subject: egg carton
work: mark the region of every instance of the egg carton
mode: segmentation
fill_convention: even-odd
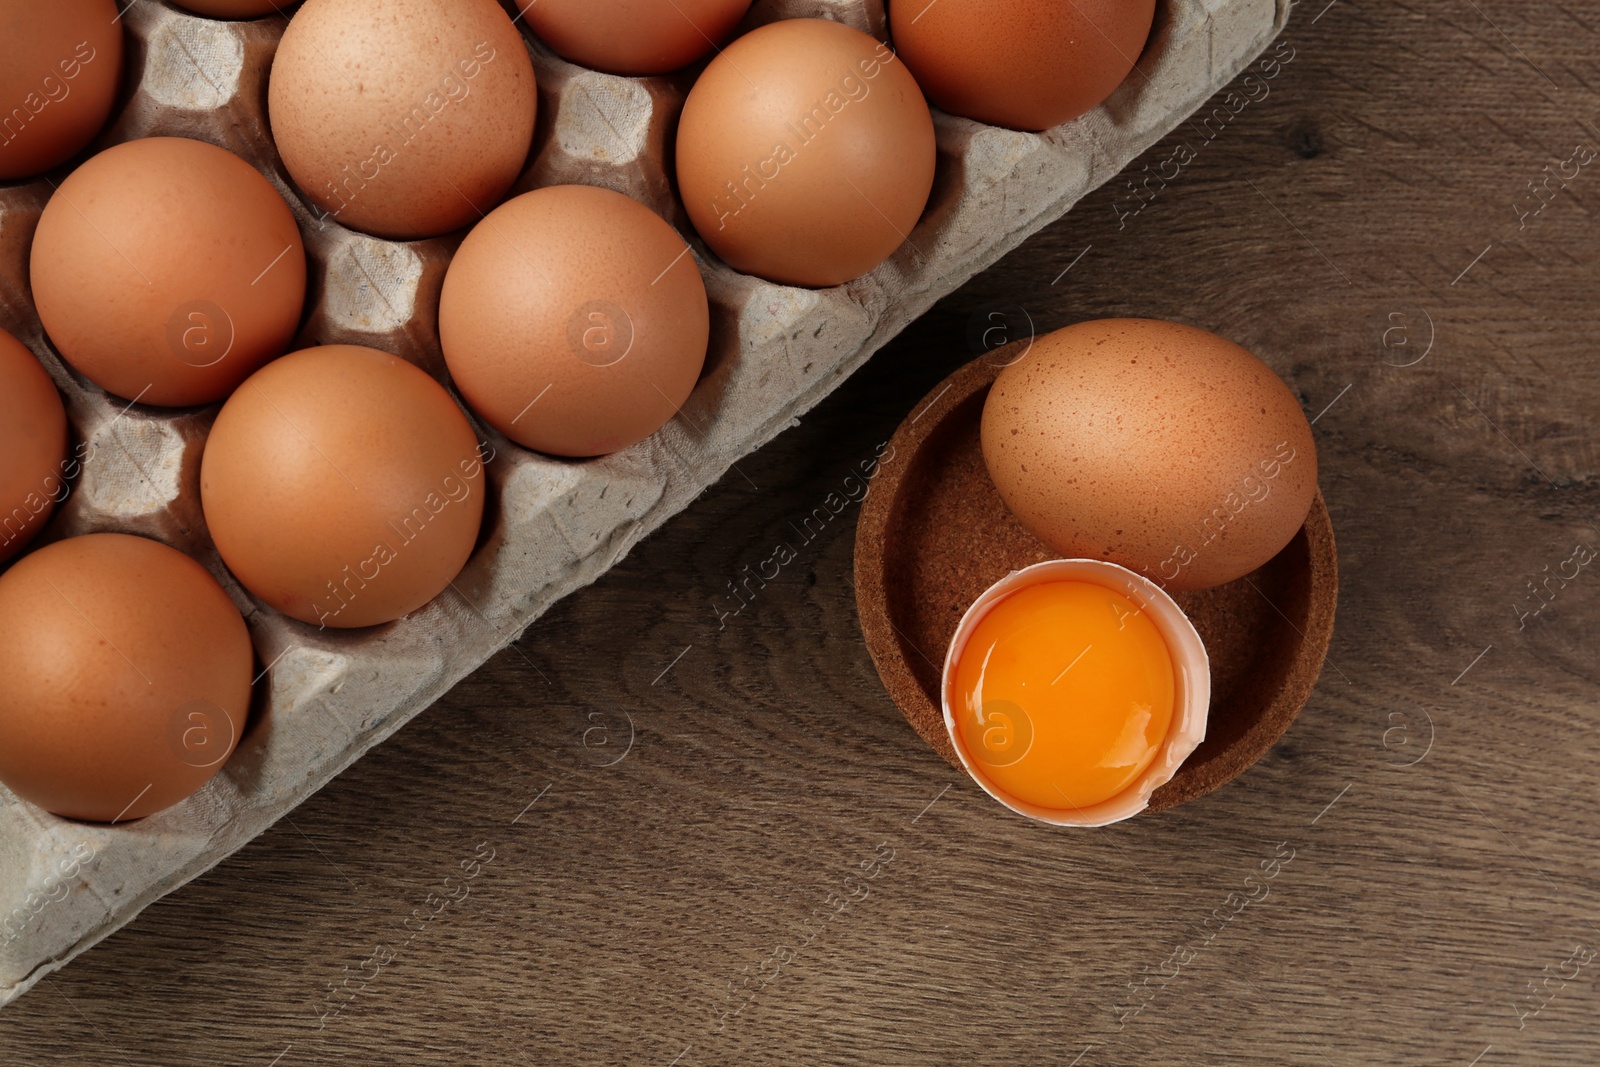
[[[655,435],[617,454],[578,462],[525,452],[474,419],[496,457],[486,468],[493,491],[484,534],[466,569],[438,599],[397,623],[359,631],[320,630],[279,615],[252,599],[229,575],[206,534],[198,492],[198,463],[217,406],[176,412],[126,404],[87,383],[62,361],[42,332],[27,286],[28,246],[52,187],[46,179],[0,187],[0,324],[38,353],[65,397],[83,472],[42,540],[110,530],[150,536],[191,554],[219,577],[248,622],[263,675],[240,747],[218,775],[190,800],[138,822],[114,826],[76,823],[49,815],[0,787],[0,1005],[261,833],[519,635],[557,599],[593,581],[743,457],[791,425],[908,323],[1118,172],[1241,72],[1286,24],[1291,0],[1159,0],[1155,28],[1137,71],[1103,106],[1045,134],[1018,133],[935,113],[939,165],[930,203],[906,245],[873,272],[841,287],[817,291],[781,286],[731,271],[695,238],[672,188],[668,149],[693,73],[633,79],[589,71],[560,60],[524,32],[539,82],[539,117],[530,163],[512,193],[558,183],[587,183],[623,192],[651,206],[688,237],[709,291],[713,332],[703,377],[677,417]],[[258,167],[296,210],[310,263],[307,318],[295,345],[350,343],[388,349],[448,381],[436,334],[439,287],[461,234],[414,242],[388,241],[346,230],[299,198],[272,146],[265,107],[266,79],[285,18],[230,23],[193,16],[151,0],[124,3],[129,39],[125,99],[91,151],[143,135],[185,135],[230,149]],[[792,16],[829,18],[885,38],[883,0],[757,0],[743,28]]]

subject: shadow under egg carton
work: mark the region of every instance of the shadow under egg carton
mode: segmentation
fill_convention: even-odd
[[[438,599],[399,622],[360,631],[325,631],[285,618],[255,602],[226,572],[205,531],[198,495],[198,462],[217,406],[175,412],[127,404],[92,387],[63,364],[44,336],[27,290],[27,250],[56,176],[0,187],[0,323],[40,355],[65,397],[84,470],[43,540],[107,529],[146,534],[190,553],[218,576],[248,620],[263,678],[239,748],[217,776],[191,800],[123,827],[81,824],[47,815],[0,787],[0,1005],[131,919],[145,906],[211,867],[264,830],[512,640],[557,599],[594,580],[748,453],[791,425],[908,323],[1116,173],[1243,70],[1286,24],[1289,0],[1159,0],[1155,28],[1135,74],[1104,105],[1078,120],[1036,136],[935,113],[940,163],[930,204],[906,245],[867,276],[831,290],[796,289],[738,274],[716,260],[689,228],[669,175],[677,116],[696,71],[631,79],[586,71],[553,55],[524,31],[540,86],[538,127],[529,163],[512,193],[568,181],[609,187],[650,205],[686,235],[708,285],[713,332],[704,375],[678,416],[653,437],[614,455],[574,462],[528,453],[472,420],[493,451],[485,529],[466,569]],[[437,339],[437,304],[444,273],[462,235],[399,243],[350,232],[299,197],[271,144],[265,106],[267,73],[287,20],[212,21],[145,0],[135,0],[124,13],[129,32],[128,74],[116,118],[89,151],[140,136],[181,135],[225,146],[259,167],[296,210],[310,263],[307,313],[295,346],[350,342],[390,350],[447,381]],[[881,0],[758,0],[743,28],[785,17],[828,17],[884,37]]]

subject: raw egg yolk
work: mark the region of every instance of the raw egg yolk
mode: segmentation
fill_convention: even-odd
[[[977,624],[957,659],[951,701],[960,738],[976,770],[995,790],[1044,809],[1085,809],[1115,796],[1137,779],[1155,758],[1168,733],[1174,711],[1174,668],[1170,651],[1156,627],[1137,602],[1108,587],[1084,581],[1054,581],[1018,589],[995,603]]]

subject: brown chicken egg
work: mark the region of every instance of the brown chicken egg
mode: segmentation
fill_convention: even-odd
[[[262,364],[285,351],[297,329],[306,291],[306,259],[293,213],[272,185],[248,163],[222,148],[186,138],[151,137],[119,144],[91,158],[62,182],[42,213],[31,252],[32,285],[39,317],[60,354],[91,382],[122,398],[160,406],[188,406],[218,401]]]
[[[340,223],[357,230],[399,240],[436,236],[474,222],[498,203],[521,171],[531,146],[536,107],[534,71],[525,45],[507,13],[493,0],[308,0],[293,18],[274,58],[268,89],[269,123],[283,162],[303,194]]]
[[[931,100],[947,112],[989,123],[1033,132],[1074,119],[1101,103],[1128,77],[1145,45],[1152,26],[1156,0],[943,0],[887,0],[890,28],[897,51]]]
[[[984,405],[980,440],[988,473],[1011,511],[1042,542],[1065,558],[1102,558],[1139,572],[1171,591],[1206,588],[1239,578],[1265,563],[1286,546],[1303,524],[1317,490],[1317,456],[1309,425],[1297,400],[1280,378],[1248,350],[1206,331],[1170,322],[1142,319],[1109,319],[1078,323],[1037,339],[1025,356],[999,374]]]
[[[0,4],[0,109],[0,182],[38,175],[68,160],[87,146],[109,117],[120,82],[123,59],[122,17],[115,0],[6,0]]]
[[[537,36],[565,59],[592,69],[630,76],[660,74],[679,69],[699,59],[724,41],[749,8],[752,0],[540,0],[525,7],[524,17]]]
[[[737,270],[785,284],[814,287],[835,286],[873,269],[907,241],[925,206],[932,187],[936,149],[931,113],[914,78],[886,45],[852,28],[821,19],[789,19],[765,25],[735,40],[706,66],[684,104],[676,141],[676,167],[682,198],[697,231],[717,255]]]
[[[68,479],[76,473],[77,464],[68,460],[68,425],[63,403],[50,377],[32,353],[10,334],[0,329],[0,564],[16,555],[39,532],[68,491]]]
[[[199,473],[203,513],[217,548],[230,570],[250,592],[285,615],[323,627],[352,628],[393,621],[421,607],[445,589],[467,561],[476,540],[484,508],[483,456],[471,425],[444,388],[416,366],[388,353],[356,346],[333,345],[294,352],[262,368],[221,408],[207,442]]]
[[[104,532],[56,542],[21,559],[0,578],[0,779],[21,797],[62,817],[118,823],[159,811],[191,795],[215,774],[233,751],[247,723],[254,661],[250,635],[238,610],[213,576],[185,554],[150,539]]]
[[[688,397],[702,370],[709,333],[708,300],[698,266],[682,238],[652,210],[622,194],[587,185],[545,187],[510,200],[472,230],[455,256],[444,281],[439,314],[441,342],[453,379],[470,408],[501,432],[523,446],[561,456],[591,456],[618,450],[651,434],[668,421]]]

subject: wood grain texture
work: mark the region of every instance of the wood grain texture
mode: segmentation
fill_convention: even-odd
[[[593,587],[565,601],[452,694],[219,869],[170,897],[0,1015],[0,1063],[13,1064],[837,1064],[1596,1064],[1600,1048],[1600,943],[1600,801],[1594,796],[1600,572],[1529,590],[1600,537],[1598,168],[1583,168],[1536,217],[1530,189],[1583,144],[1600,149],[1600,9],[1449,0],[1427,5],[1315,0],[1290,22],[1294,59],[1214,137],[1188,124],[1148,154],[1152,172],[1183,143],[1195,156],[1142,210],[1121,178],[936,307],[796,428],[750,459]],[[1144,315],[1187,321],[1237,339],[1281,372],[1315,421],[1323,482],[1342,554],[1339,620],[1323,679],[1285,741],[1247,774],[1201,801],[1101,831],[1066,833],[1011,817],[925,747],[883,693],[858,634],[850,576],[854,511],[836,517],[736,616],[727,590],[872,452],[931,385],[974,354],[968,335],[998,308],[1025,309],[1039,331],[1091,316]],[[413,936],[406,918],[464,890]],[[360,992],[337,1014],[330,988],[347,980]]]

